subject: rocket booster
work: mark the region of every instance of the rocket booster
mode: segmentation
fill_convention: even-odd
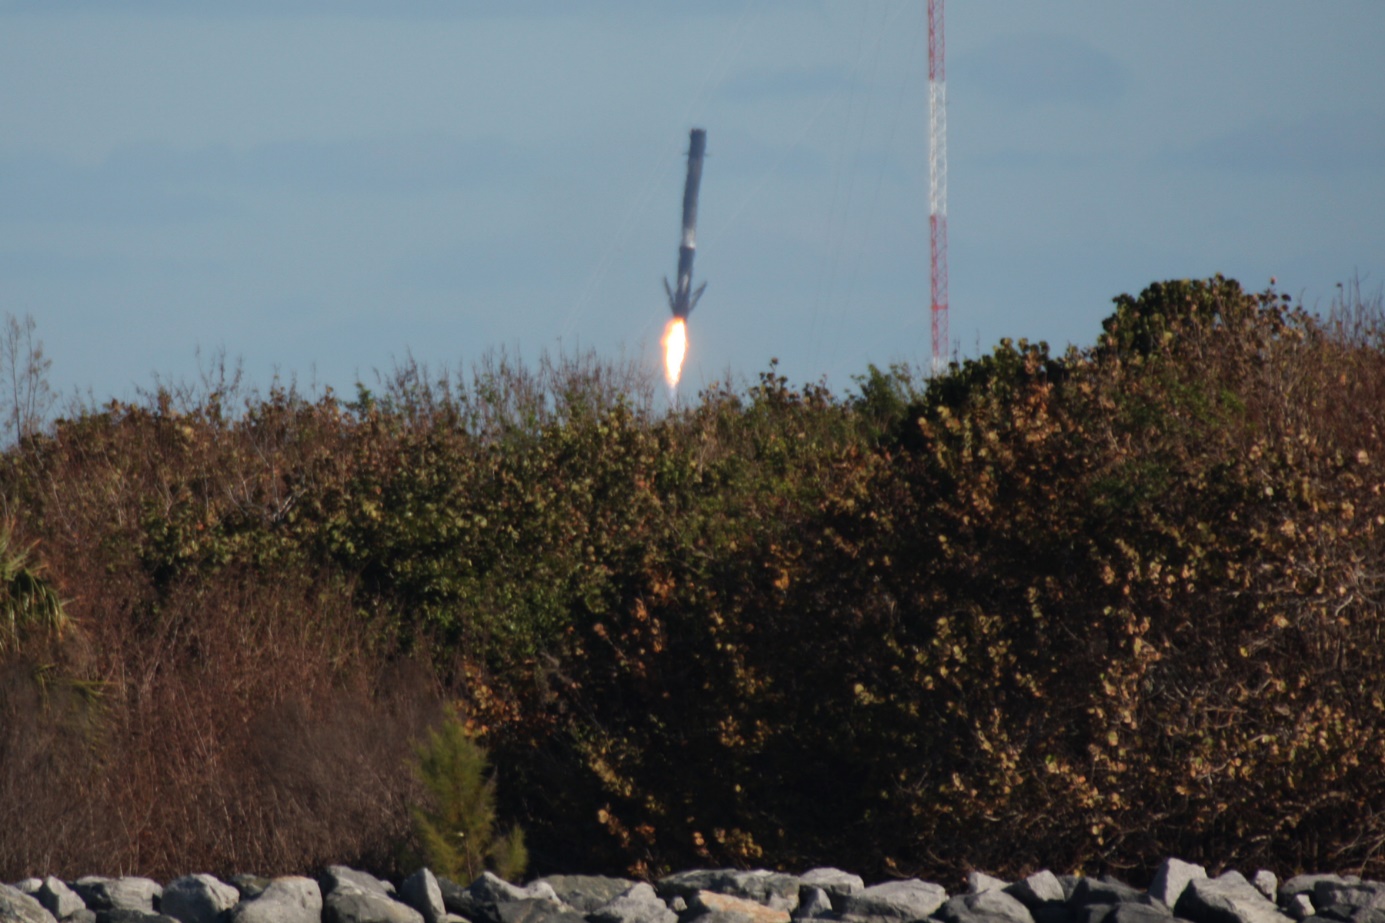
[[[676,288],[670,288],[666,278],[664,283],[673,315],[684,320],[699,300],[706,284],[692,290],[692,271],[696,247],[695,236],[697,205],[705,146],[706,132],[702,129],[693,128],[690,134],[690,143],[682,211],[682,236],[680,244]]]

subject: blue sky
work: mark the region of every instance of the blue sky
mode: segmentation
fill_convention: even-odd
[[[122,3],[0,0],[0,311],[35,317],[58,390],[127,398],[154,379],[195,376],[198,350],[242,358],[251,382],[264,386],[276,372],[346,392],[408,352],[436,367],[463,367],[493,347],[535,358],[542,350],[583,348],[658,365],[658,339],[668,313],[660,279],[675,270],[687,130],[708,130],[695,277],[710,284],[691,320],[685,393],[715,380],[755,376],[775,356],[789,378],[846,388],[871,363],[928,362],[926,15],[923,0],[823,0],[406,2],[130,0]],[[1133,3],[952,0],[947,9],[951,338],[961,355],[975,355],[1005,336],[1090,345],[1114,296],[1160,279],[1226,273],[1257,289],[1277,275],[1280,289],[1320,308],[1355,274],[1373,292],[1385,277],[1385,4],[1374,0],[1311,5],[1281,0]]]

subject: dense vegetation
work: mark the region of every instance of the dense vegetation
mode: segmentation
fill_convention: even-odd
[[[748,388],[713,388],[678,413],[654,413],[642,374],[584,357],[525,368],[497,359],[464,385],[411,364],[352,400],[280,389],[240,395],[229,376],[82,411],[26,432],[0,459],[8,554],[28,550],[23,572],[62,597],[66,618],[33,618],[12,589],[0,668],[0,875],[305,869],[340,860],[388,871],[411,855],[411,808],[426,798],[409,758],[450,707],[458,707],[498,770],[501,822],[524,826],[533,870],[628,870],[641,875],[691,865],[843,866],[871,876],[920,873],[945,881],[961,869],[1114,869],[1133,879],[1164,855],[1243,867],[1385,870],[1385,442],[1385,322],[1376,303],[1346,299],[1326,318],[1221,279],[1157,284],[1117,301],[1094,347],[1053,355],[1045,345],[1007,342],[933,380],[872,368],[850,395],[791,385],[772,368]]]

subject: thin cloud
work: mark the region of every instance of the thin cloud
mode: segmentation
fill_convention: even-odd
[[[645,0],[586,0],[578,5],[567,0],[508,0],[504,3],[467,3],[454,0],[411,0],[407,3],[381,3],[376,0],[241,0],[235,3],[211,5],[175,0],[124,0],[116,10],[107,0],[66,0],[62,4],[45,0],[0,0],[0,16],[78,16],[90,14],[206,20],[210,18],[225,20],[315,18],[412,21],[446,21],[607,17],[611,18],[650,17],[654,14]],[[742,12],[748,0],[704,0],[700,3],[662,7],[656,12],[660,18],[722,17]]]
[[[740,102],[823,96],[850,89],[849,75],[841,68],[833,66],[808,66],[800,67],[747,70],[727,80],[718,90],[718,95],[731,101]]]
[[[84,166],[54,155],[28,154],[0,157],[0,199],[7,203],[0,220],[60,219],[131,223],[203,221],[233,212],[235,195],[244,191],[295,190],[299,192],[415,196],[443,190],[482,186],[533,172],[533,159],[506,142],[484,139],[466,141],[442,136],[400,136],[326,141],[283,141],[238,152],[224,145],[185,151],[160,143],[121,148],[96,166]]]
[[[74,285],[108,281],[119,276],[126,265],[118,258],[107,254],[81,255],[47,249],[0,249],[0,277],[10,283],[21,282],[28,283],[37,281],[49,284]]]
[[[1292,123],[1263,123],[1226,132],[1195,145],[1174,157],[1175,161],[1189,166],[1232,172],[1337,175],[1353,172],[1385,173],[1385,114],[1362,111],[1319,111]]]
[[[116,158],[96,167],[84,167],[55,156],[29,154],[0,157],[0,199],[6,206],[0,213],[0,222],[9,223],[43,220],[116,222],[133,224],[202,221],[225,213],[224,205],[203,191],[181,188],[166,180],[152,181],[129,170],[129,165]]]
[[[470,240],[464,244],[417,255],[398,261],[386,271],[385,284],[412,290],[443,292],[491,293],[511,288],[517,280],[574,278],[587,268],[578,249],[567,245],[556,235],[547,239],[514,236],[502,237],[489,236]]]
[[[397,136],[326,141],[289,141],[262,146],[235,160],[232,174],[243,183],[338,191],[415,195],[448,188],[461,188],[492,183],[501,178],[529,175],[535,167],[532,158],[509,143],[492,139],[462,140],[444,136]]]
[[[1059,103],[1103,108],[1113,105],[1123,97],[1130,82],[1128,70],[1109,54],[1073,36],[1033,34],[1005,37],[960,57],[951,65],[949,79],[965,84],[1011,108],[1023,110],[1046,104]]]

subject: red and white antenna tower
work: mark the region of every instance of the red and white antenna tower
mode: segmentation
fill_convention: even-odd
[[[948,328],[947,216],[946,95],[944,41],[944,0],[928,0],[929,121],[930,291],[932,349],[932,374],[941,374],[947,368],[949,349]]]

